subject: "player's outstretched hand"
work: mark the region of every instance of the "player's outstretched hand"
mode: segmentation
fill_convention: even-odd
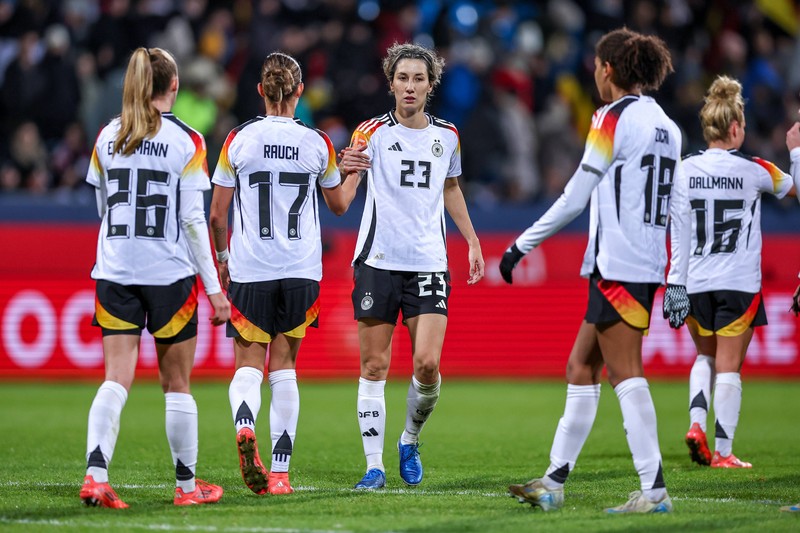
[[[664,318],[669,320],[669,323],[672,328],[677,329],[683,325],[689,313],[690,305],[686,287],[682,285],[674,285],[668,284],[665,291],[663,301],[663,314]]]
[[[213,308],[213,314],[209,319],[213,326],[217,326],[225,324],[230,319],[231,313],[231,309],[229,301],[223,292],[207,295]]]
[[[791,310],[796,317],[800,312],[800,286],[799,284],[793,295],[792,305],[791,306]]]
[[[519,250],[519,249],[514,242],[505,252],[501,260],[499,267],[502,277],[507,283],[511,284],[513,283],[512,276],[512,272],[521,259],[525,254]]]

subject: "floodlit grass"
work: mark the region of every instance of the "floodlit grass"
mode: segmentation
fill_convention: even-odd
[[[173,507],[174,475],[164,429],[164,400],[157,383],[136,382],[122,416],[122,427],[110,472],[111,482],[130,510],[84,508],[77,497],[84,470],[86,419],[97,384],[0,384],[0,529],[82,531],[112,528],[115,532],[149,530],[271,532],[310,531],[529,531],[535,529],[574,531],[694,531],[727,530],[798,531],[800,516],[778,512],[779,505],[800,501],[800,425],[796,424],[800,401],[800,385],[789,382],[751,382],[745,377],[742,413],[734,447],[735,454],[755,465],[751,471],[728,471],[697,467],[690,462],[682,439],[688,427],[686,383],[652,381],[651,389],[657,409],[665,479],[676,508],[674,514],[657,516],[606,516],[602,508],[623,503],[638,484],[622,427],[618,403],[612,389],[604,383],[597,422],[566,488],[565,510],[545,514],[506,496],[506,485],[540,476],[546,467],[553,433],[564,406],[565,385],[553,382],[444,381],[440,402],[422,435],[425,478],[419,488],[405,487],[398,476],[395,443],[403,424],[407,383],[395,380],[387,386],[388,417],[386,447],[387,489],[373,494],[350,490],[363,473],[364,463],[355,410],[357,383],[300,382],[302,410],[290,475],[296,493],[288,496],[256,496],[245,487],[239,474],[226,383],[195,383],[193,389],[200,411],[199,477],[222,485],[226,492],[220,504],[185,508]],[[269,389],[265,387],[259,430],[262,457],[269,458],[268,419]]]

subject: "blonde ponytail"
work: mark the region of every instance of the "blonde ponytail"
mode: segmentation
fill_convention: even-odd
[[[742,95],[742,84],[735,79],[725,76],[718,76],[709,88],[700,115],[704,139],[709,143],[716,141],[728,141],[730,125],[735,121],[743,127],[745,122],[744,111],[744,101]]]
[[[164,50],[157,48],[149,49],[141,47],[134,51],[129,61],[124,80],[121,119],[121,125],[114,142],[114,152],[130,156],[146,138],[151,138],[157,134],[161,125],[161,112],[151,104],[153,97],[161,95],[166,92],[173,77],[177,76],[177,67],[171,55]]]

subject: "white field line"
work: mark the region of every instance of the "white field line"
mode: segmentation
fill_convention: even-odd
[[[476,496],[490,498],[505,497],[509,496],[507,492],[489,492],[473,490],[433,490],[409,488],[396,488],[392,489],[381,489],[373,494],[440,496],[456,495],[463,496]],[[673,497],[672,501],[678,501],[704,503],[738,503],[772,505],[786,505],[788,502],[772,500],[752,500],[736,498],[711,498],[689,497]],[[71,487],[79,487],[80,483],[25,482],[13,481],[4,481],[0,486],[13,487],[31,486],[40,488]],[[322,488],[310,486],[295,486],[294,489],[299,492],[342,493],[362,493],[354,489],[345,487],[339,488]],[[114,488],[130,490],[143,489],[151,490],[156,489],[172,489],[174,485],[164,484],[150,484],[146,485],[132,484],[113,484]]]

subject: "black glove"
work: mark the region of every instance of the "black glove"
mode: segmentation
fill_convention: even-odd
[[[525,254],[519,250],[519,249],[514,242],[505,252],[499,265],[499,269],[502,277],[507,283],[512,284],[512,271]]]
[[[677,329],[683,325],[690,311],[690,303],[687,292],[686,287],[682,285],[670,285],[668,284],[665,291],[663,301],[663,314],[664,318],[669,320],[669,323],[672,328]]]
[[[790,310],[797,317],[800,312],[800,286],[799,284],[793,295],[792,305]]]

